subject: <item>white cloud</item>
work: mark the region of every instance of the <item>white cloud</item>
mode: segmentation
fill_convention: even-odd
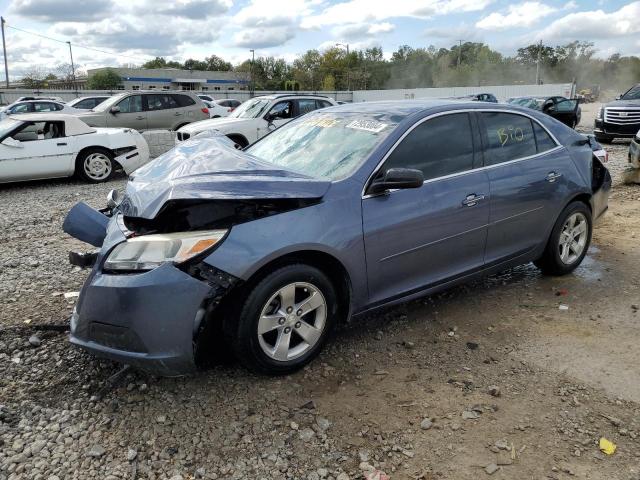
[[[537,38],[546,39],[563,39],[567,40],[584,39],[589,40],[631,36],[640,34],[640,0],[629,4],[612,13],[607,13],[602,10],[579,12],[569,14],[555,21],[537,34]]]
[[[261,27],[271,27],[288,25],[292,25],[302,16],[312,14],[314,6],[318,4],[318,0],[251,0],[249,4],[238,11],[233,18],[234,23],[240,26],[252,28]]]
[[[301,24],[301,28],[318,28],[329,25],[337,25],[353,23],[354,18],[364,22],[380,22],[387,19],[405,17],[424,19],[439,15],[443,15],[454,12],[465,12],[482,10],[494,0],[424,0],[420,2],[413,0],[397,0],[393,1],[383,0],[350,0],[345,2],[334,4],[327,7],[320,13],[304,17]]]
[[[277,27],[273,28],[261,28],[245,29],[235,34],[233,38],[233,45],[238,47],[255,48],[268,48],[282,45],[294,37],[295,35],[293,31],[286,28]]]
[[[546,16],[557,11],[557,8],[538,2],[526,2],[516,5],[510,5],[507,10],[507,13],[495,12],[483,18],[476,23],[477,28],[488,30],[504,30],[514,28],[530,27]]]
[[[384,22],[382,23],[356,23],[344,25],[336,27],[332,30],[333,35],[342,39],[359,39],[392,32],[396,26],[388,22]]]

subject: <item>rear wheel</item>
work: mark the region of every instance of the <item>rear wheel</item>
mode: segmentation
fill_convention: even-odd
[[[309,363],[321,350],[336,321],[338,313],[336,292],[331,282],[325,274],[316,268],[305,264],[293,264],[279,269],[269,274],[253,287],[248,294],[242,307],[236,324],[225,328],[226,334],[231,343],[236,358],[248,368],[256,372],[276,375],[290,373]]]
[[[562,275],[570,273],[579,266],[587,252],[591,240],[592,230],[592,218],[590,209],[583,203],[576,201],[568,205],[560,215],[553,229],[547,245],[541,258],[534,262],[545,274],[554,275]]]
[[[85,181],[93,183],[99,183],[107,181],[113,174],[115,167],[115,163],[113,159],[113,154],[108,150],[97,148],[92,148],[84,151],[79,154],[76,160],[76,174]]]

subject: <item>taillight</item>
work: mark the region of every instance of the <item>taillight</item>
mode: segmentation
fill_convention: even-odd
[[[228,108],[227,112],[228,110],[228,114],[229,113],[233,111],[233,108]]]
[[[201,109],[201,110],[203,113],[208,115],[209,113],[209,112],[208,108],[204,107],[202,108]]]

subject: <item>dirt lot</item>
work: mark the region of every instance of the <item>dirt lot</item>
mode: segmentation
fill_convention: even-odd
[[[589,256],[575,274],[561,278],[545,278],[529,264],[443,294],[391,309],[341,329],[320,358],[302,372],[283,378],[255,377],[236,365],[221,365],[189,378],[161,379],[131,371],[113,385],[107,381],[120,367],[96,359],[69,346],[64,331],[37,330],[38,326],[65,326],[75,300],[62,294],[79,290],[86,273],[67,265],[66,251],[79,245],[60,231],[64,213],[80,198],[102,207],[107,190],[124,186],[124,178],[96,188],[69,181],[41,182],[0,188],[0,479],[134,479],[138,478],[359,479],[371,465],[395,479],[473,479],[487,477],[506,479],[640,479],[640,252],[638,248],[640,187],[619,185],[619,172],[625,167],[628,142],[617,142],[610,149],[615,186],[606,218],[596,228]],[[597,448],[601,436],[617,444],[616,453],[608,457]],[[582,124],[588,129],[597,106],[586,105]]]

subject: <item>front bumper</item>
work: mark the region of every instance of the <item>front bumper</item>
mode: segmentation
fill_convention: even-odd
[[[134,366],[155,374],[170,376],[185,374],[195,370],[194,351],[194,336],[204,315],[207,299],[213,288],[205,282],[195,279],[172,265],[166,264],[151,271],[134,274],[109,274],[100,272],[99,267],[95,268],[82,290],[77,306],[72,318],[70,342],[99,356]]]
[[[595,119],[594,132],[596,134],[624,138],[634,137],[640,128],[639,124],[622,125],[605,122],[606,121]]]
[[[628,156],[628,161],[632,164],[633,168],[640,168],[640,140],[638,137],[634,137],[630,144]]]

